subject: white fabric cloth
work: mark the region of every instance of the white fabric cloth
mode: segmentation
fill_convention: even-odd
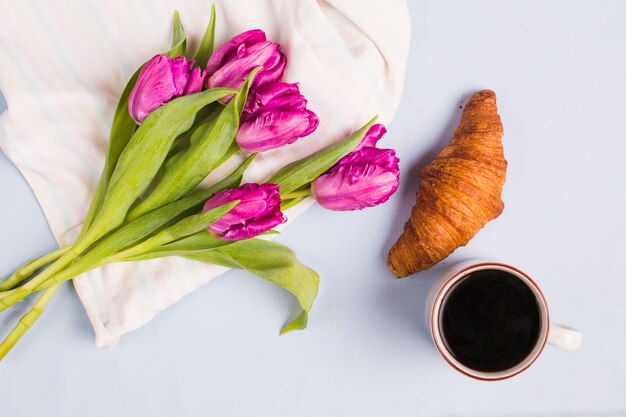
[[[211,2],[207,1],[100,1],[65,0],[56,2],[0,1],[0,87],[6,98],[8,110],[0,119],[0,147],[30,183],[59,244],[71,243],[86,212],[103,164],[109,130],[116,103],[127,80],[137,67],[156,53],[169,48],[173,10],[178,9],[190,43],[196,45],[209,19]],[[284,80],[298,83],[321,121],[318,130],[312,135],[278,151],[269,152],[257,158],[246,176],[246,181],[262,180],[279,167],[341,138],[378,113],[382,122],[390,121],[400,100],[410,37],[410,23],[405,0],[226,0],[217,2],[217,46],[245,29],[262,28],[270,39],[281,43],[289,61]],[[89,272],[73,281],[95,331],[97,346],[114,346],[121,335],[145,324],[160,311],[227,269],[177,258],[113,265]],[[305,203],[287,215],[292,221],[305,207]]]

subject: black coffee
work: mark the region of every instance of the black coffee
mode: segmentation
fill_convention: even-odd
[[[522,362],[532,351],[539,337],[541,325],[540,311],[533,292],[524,282],[515,276],[503,271],[492,269],[474,272],[462,279],[449,290],[443,303],[441,317],[442,335],[447,348],[459,362],[475,370],[487,372],[494,372],[508,369]]]

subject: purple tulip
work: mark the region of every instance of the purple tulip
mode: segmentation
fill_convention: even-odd
[[[240,240],[252,238],[286,221],[286,217],[281,211],[281,200],[278,184],[261,184],[247,183],[237,188],[222,191],[213,195],[204,205],[204,211],[223,205],[232,201],[239,200],[239,204],[232,209],[223,217],[208,228],[209,231],[216,234],[225,240]]]
[[[357,148],[339,161],[325,173],[312,182],[311,193],[320,205],[328,209],[338,211],[358,210],[384,203],[397,190],[399,183],[399,175],[398,160],[393,149],[380,149],[375,147],[376,143],[386,132],[384,125],[378,124],[371,127]]]
[[[264,67],[256,74],[251,87],[252,91],[278,80],[283,74],[286,64],[286,58],[280,49],[280,45],[267,41],[265,33],[259,29],[255,29],[239,34],[217,49],[209,59],[206,70],[209,75],[207,82],[209,88],[224,87],[239,89],[252,70],[259,66]]]
[[[318,126],[319,120],[316,114],[306,108],[307,100],[299,91],[297,84],[279,83],[273,83],[258,90],[248,98],[236,139],[240,148],[249,152],[259,152],[277,148],[294,142],[298,139],[312,133]]]
[[[185,89],[184,95],[196,93],[202,91],[205,80],[207,74],[206,70],[202,70],[199,66],[192,69],[189,78],[189,80]],[[190,64],[189,68],[191,69],[195,62],[190,60]]]
[[[185,57],[181,56],[170,58],[165,55],[156,55],[145,64],[129,97],[129,113],[137,124],[141,124],[150,113],[162,105],[177,97],[201,91],[207,74],[199,68],[193,68],[194,61],[188,61]]]

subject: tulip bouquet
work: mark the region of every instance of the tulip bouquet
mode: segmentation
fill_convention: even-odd
[[[316,272],[301,264],[290,249],[267,239],[277,226],[286,221],[284,211],[312,195],[323,207],[333,210],[358,210],[385,202],[398,188],[399,169],[394,150],[377,148],[376,143],[385,133],[384,127],[371,121],[349,136],[306,157],[283,167],[262,183],[241,183],[244,173],[258,153],[285,146],[316,131],[319,121],[296,84],[281,81],[287,62],[279,44],[267,40],[263,30],[251,30],[236,36],[214,51],[215,11],[213,7],[209,24],[196,52],[192,55],[187,49],[186,37],[177,13],[174,18],[172,47],[167,53],[156,55],[137,70],[123,92],[114,116],[104,168],[78,237],[73,243],[29,262],[0,283],[0,311],[6,310],[30,295],[38,292],[39,298],[0,344],[0,360],[36,321],[60,284],[93,269],[112,262],[126,262],[173,256],[244,270],[285,288],[297,297],[302,310],[281,332],[306,328],[309,311],[317,294],[319,278]],[[209,174],[237,153],[245,157],[240,165],[212,186],[204,187],[201,183]]]

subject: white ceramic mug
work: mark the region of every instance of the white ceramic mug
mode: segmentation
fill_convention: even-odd
[[[426,323],[437,349],[446,361],[458,371],[466,375],[480,380],[493,381],[509,378],[518,374],[529,368],[539,356],[547,343],[560,348],[575,350],[580,347],[582,340],[582,333],[567,326],[551,322],[547,303],[542,292],[535,282],[525,273],[513,266],[498,262],[475,260],[469,260],[452,265],[446,272],[441,275],[430,290],[426,304]],[[518,364],[511,368],[502,371],[492,372],[477,371],[459,362],[447,348],[444,342],[441,327],[441,319],[442,305],[450,289],[457,283],[473,272],[486,269],[504,271],[520,279],[530,288],[535,296],[540,312],[541,324],[539,337],[534,347],[528,356]]]

